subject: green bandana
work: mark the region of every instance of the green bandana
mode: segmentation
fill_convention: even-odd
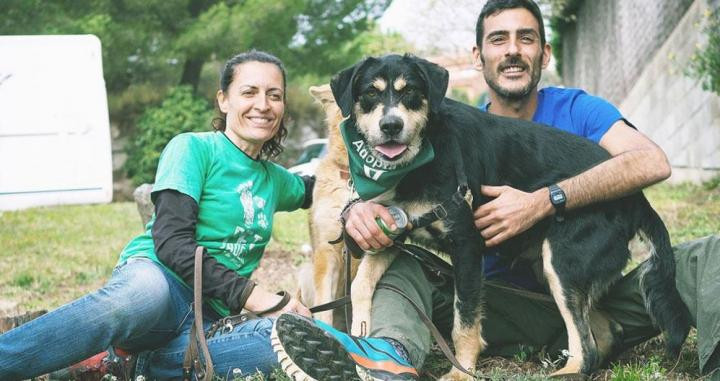
[[[372,199],[397,185],[407,173],[433,160],[434,152],[432,145],[427,141],[423,141],[420,151],[411,162],[400,166],[392,165],[384,165],[370,153],[370,149],[365,141],[350,122],[346,120],[341,124],[340,129],[348,152],[350,172],[355,189],[362,200]]]

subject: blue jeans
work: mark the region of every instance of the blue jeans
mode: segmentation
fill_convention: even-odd
[[[182,375],[182,362],[193,320],[192,305],[192,291],[155,263],[145,258],[136,258],[115,268],[110,279],[104,287],[14,329],[0,336],[0,380],[22,380],[60,369],[83,360],[114,346],[139,354],[136,371],[150,379],[180,379]],[[235,327],[229,332],[219,332],[207,341],[217,376],[226,378],[234,376],[254,374],[258,371],[268,374],[278,364],[269,342],[273,320],[265,318],[248,321]],[[219,315],[206,307],[204,313],[206,330]]]

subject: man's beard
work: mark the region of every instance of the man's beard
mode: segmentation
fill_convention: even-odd
[[[527,97],[537,85],[541,77],[541,57],[533,61],[530,68],[517,56],[513,56],[500,63],[498,66],[497,73],[500,73],[506,66],[518,66],[522,67],[526,70],[530,70],[530,80],[528,84],[519,89],[510,89],[502,87],[497,80],[501,74],[490,75],[486,75],[486,81],[489,87],[499,95],[502,98],[513,101],[521,100]]]

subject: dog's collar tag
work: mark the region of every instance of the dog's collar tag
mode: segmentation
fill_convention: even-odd
[[[471,209],[472,207],[473,197],[472,193],[469,188],[466,188],[464,196],[465,203],[466,202]]]

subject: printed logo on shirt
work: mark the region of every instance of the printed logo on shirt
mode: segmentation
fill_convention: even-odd
[[[269,227],[268,219],[264,211],[266,200],[261,197],[252,195],[252,187],[254,183],[251,180],[241,184],[236,188],[243,210],[243,222],[244,226],[236,226],[235,230],[232,236],[224,240],[221,249],[226,251],[225,256],[234,261],[239,265],[243,265],[245,261],[244,256],[255,248],[264,238],[256,232],[267,230]]]

